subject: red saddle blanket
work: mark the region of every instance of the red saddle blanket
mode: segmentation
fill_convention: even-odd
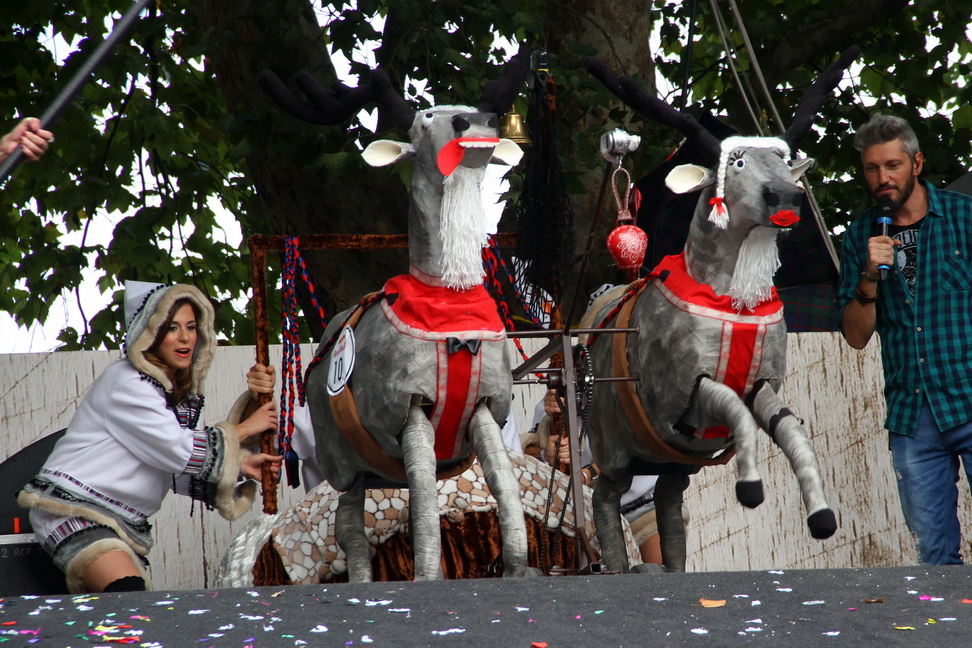
[[[763,343],[768,327],[781,321],[783,317],[783,305],[774,286],[769,300],[758,305],[752,310],[739,311],[733,308],[731,296],[717,296],[709,285],[696,282],[687,272],[683,254],[664,257],[652,272],[653,285],[677,308],[697,316],[722,321],[721,333],[717,342],[719,346],[718,364],[714,367],[699,367],[700,372],[731,388],[741,397],[745,397],[753,388],[761,365]],[[728,437],[728,430],[724,425],[696,431],[696,435],[703,438]]]
[[[460,290],[426,284],[411,275],[400,275],[389,280],[384,287],[385,296],[381,303],[383,314],[401,333],[417,338],[435,342],[437,363],[436,370],[437,383],[435,401],[430,419],[436,433],[435,452],[437,460],[456,458],[462,449],[468,424],[478,402],[482,362],[479,343],[483,341],[501,341],[506,339],[506,328],[499,316],[495,302],[483,286]]]

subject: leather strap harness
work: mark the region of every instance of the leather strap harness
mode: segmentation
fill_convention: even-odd
[[[715,457],[709,458],[696,457],[682,452],[666,443],[652,426],[635,390],[633,381],[619,381],[614,384],[617,395],[630,425],[639,441],[652,452],[669,461],[682,464],[705,466],[726,464],[735,454],[735,447],[731,446]],[[612,359],[614,376],[630,378],[630,373],[627,356],[627,333],[613,334]],[[616,328],[627,328],[633,307],[644,290],[652,282],[643,282],[632,297],[625,302],[617,315]]]
[[[391,479],[407,483],[407,477],[403,461],[386,454],[376,440],[364,427],[360,420],[354,398],[349,385],[345,385],[344,389],[335,396],[329,396],[332,413],[342,436],[353,450],[368,464],[372,471]],[[475,458],[475,453],[470,453],[468,457],[456,464],[447,467],[436,473],[436,478],[440,480],[453,477],[467,470]],[[344,325],[354,328],[367,307],[359,305]],[[370,293],[363,301],[367,300],[377,293]]]

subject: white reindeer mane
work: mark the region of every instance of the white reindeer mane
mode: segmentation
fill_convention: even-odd
[[[756,227],[747,236],[740,247],[729,289],[727,294],[732,298],[732,307],[739,312],[744,309],[753,310],[756,306],[771,299],[774,273],[781,266],[776,241],[779,230],[763,227]]]
[[[444,191],[441,203],[441,212],[439,235],[442,246],[442,267],[444,271],[442,279],[447,287],[462,290],[471,288],[482,283],[484,275],[482,260],[482,249],[487,243],[487,228],[482,196],[482,184],[486,167],[468,168],[460,166],[450,175],[445,177],[443,183]]]

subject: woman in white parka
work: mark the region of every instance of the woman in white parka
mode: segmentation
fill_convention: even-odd
[[[111,364],[93,384],[41,471],[18,494],[19,505],[31,509],[30,520],[38,540],[65,574],[71,593],[144,590],[148,583],[144,559],[154,543],[148,518],[158,511],[170,488],[216,509],[229,521],[247,512],[253,500],[263,464],[269,462],[278,473],[280,458],[261,453],[252,445],[262,431],[277,427],[273,402],[263,406],[247,391],[234,405],[228,421],[202,427],[203,384],[215,350],[214,312],[207,298],[193,286],[127,282],[125,301],[126,324],[125,357]]]

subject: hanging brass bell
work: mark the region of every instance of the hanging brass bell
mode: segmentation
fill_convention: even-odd
[[[514,109],[502,117],[499,133],[499,137],[511,140],[516,143],[522,146],[529,146],[533,144],[525,126],[523,117]]]

